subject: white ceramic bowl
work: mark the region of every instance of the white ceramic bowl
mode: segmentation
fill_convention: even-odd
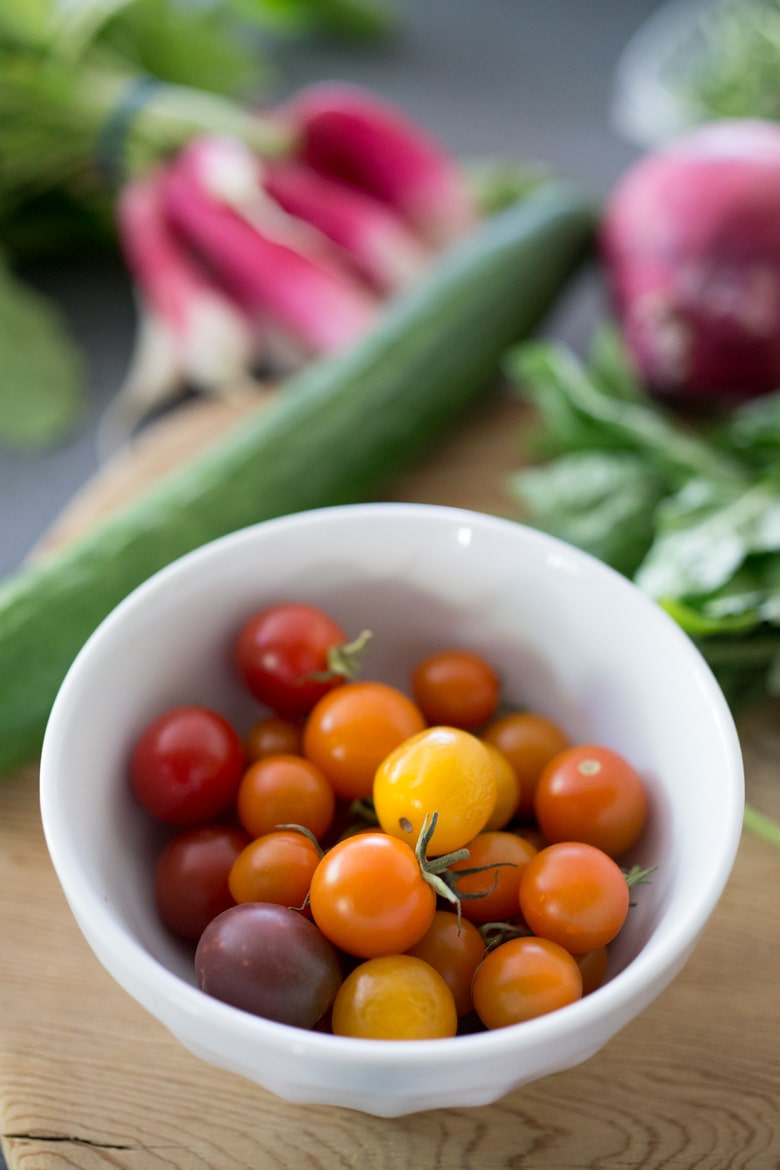
[[[106,619],[75,660],[54,705],[44,744],[41,775],[42,816],[49,851],[74,916],[96,955],[121,986],[200,1058],[243,1075],[288,1100],[344,1106],[384,1116],[492,1102],[519,1085],[587,1060],[661,992],[685,964],[723,889],[735,858],[743,810],[743,772],[738,741],[728,707],[702,658],[672,620],[626,580],[581,552],[521,525],[462,510],[403,504],[376,504],[327,509],[268,522],[216,541],[172,564],[135,591]],[[231,673],[227,648],[239,622],[261,605],[292,597],[323,605],[352,630],[374,630],[363,674],[404,685],[411,662],[446,644],[479,648],[497,665],[511,700],[545,712],[563,724],[573,740],[599,741],[625,754],[643,774],[651,794],[652,816],[636,859],[660,868],[643,888],[614,949],[607,984],[582,1000],[544,1017],[501,1030],[435,1041],[395,1042],[350,1039],[290,1028],[243,1013],[198,991],[190,957],[160,926],[152,900],[151,882],[157,839],[130,794],[125,770],[130,746],[144,724],[168,705],[196,702],[212,705],[246,725],[256,713]]]

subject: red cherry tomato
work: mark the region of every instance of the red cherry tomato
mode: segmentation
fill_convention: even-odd
[[[609,949],[605,946],[592,951],[574,956],[581,973],[583,984],[583,996],[587,995],[601,986],[605,981],[608,967]]]
[[[335,796],[331,786],[321,771],[311,761],[299,756],[282,754],[269,756],[256,761],[245,772],[238,789],[236,804],[239,820],[244,827],[254,838],[269,833],[281,825],[295,824],[304,827],[318,839],[322,838],[332,823],[335,811]]]
[[[616,862],[600,849],[586,843],[564,842],[548,846],[533,857],[523,872],[520,884],[519,908],[533,934],[555,941],[576,956],[607,945],[621,930],[629,910],[629,887],[625,876]]]
[[[515,711],[499,717],[490,724],[482,737],[499,749],[510,762],[515,771],[519,787],[518,814],[527,815],[533,812],[533,796],[536,784],[544,766],[557,754],[569,746],[569,741],[562,729],[547,717],[533,711]]]
[[[206,823],[216,819],[226,811],[234,799],[244,770],[244,758],[241,740],[234,728],[217,712],[201,706],[182,706],[168,710],[148,725],[137,740],[131,756],[130,770],[132,787],[140,803],[151,815],[168,824],[183,827]]]
[[[493,716],[499,700],[500,686],[498,675],[486,660],[477,654],[464,650],[455,649],[434,653],[418,663],[412,673],[411,682],[413,696],[429,724],[446,725],[472,731],[477,729]]]
[[[430,928],[419,942],[407,950],[407,954],[420,958],[438,971],[450,989],[454,999],[458,1016],[467,1016],[473,1009],[471,989],[474,974],[485,952],[485,944],[477,927],[466,918],[458,919],[456,913],[446,910],[437,910]]]
[[[210,825],[182,830],[163,847],[155,867],[154,888],[155,901],[162,921],[177,936],[196,942],[208,923],[235,902],[229,888],[229,873],[236,859],[249,842],[249,837],[241,829],[228,825]]]
[[[307,714],[321,696],[344,682],[344,675],[330,672],[328,652],[347,643],[347,637],[341,626],[321,609],[301,603],[284,603],[267,608],[253,615],[239,631],[235,647],[236,661],[239,673],[250,691],[257,699],[283,718],[294,719]]]
[[[481,872],[459,876],[456,885],[457,893],[462,896],[461,910],[464,917],[481,924],[511,919],[517,914],[520,882],[525,868],[538,851],[527,839],[506,831],[483,831],[468,844],[468,857],[451,865],[450,870],[453,875],[477,867]]]
[[[540,830],[550,842],[577,840],[589,843],[617,858],[637,841],[644,827],[648,804],[644,782],[630,763],[618,753],[600,745],[579,745],[558,754],[545,767],[536,786],[534,798],[536,817]]]
[[[244,739],[244,747],[246,759],[250,763],[269,755],[286,754],[302,754],[302,730],[299,724],[271,715],[258,720],[249,730]]]
[[[494,1029],[509,1026],[546,1014],[578,1000],[582,994],[582,977],[575,959],[561,946],[544,938],[522,937],[509,940],[488,953],[475,973],[473,984],[473,997],[476,1011],[485,1028]]]
[[[295,909],[303,909],[310,887],[311,879],[320,859],[320,851],[311,839],[296,830],[281,830],[268,833],[248,843],[235,859],[228,877],[230,891],[236,903],[261,902],[283,905]]]

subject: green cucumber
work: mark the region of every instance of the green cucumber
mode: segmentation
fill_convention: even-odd
[[[388,481],[425,452],[480,397],[496,386],[499,362],[508,346],[528,335],[543,318],[591,247],[596,213],[576,190],[552,180],[479,226],[435,261],[426,280],[387,307],[373,331],[346,353],[312,364],[289,381],[269,406],[264,407],[79,540],[19,571],[0,587],[0,774],[33,758],[39,750],[51,706],[64,675],[83,643],[109,611],[138,584],[179,556],[216,537],[264,519],[326,505],[374,499]]]

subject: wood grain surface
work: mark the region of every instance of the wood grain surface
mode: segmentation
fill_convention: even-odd
[[[75,926],[48,858],[38,816],[37,769],[31,766],[4,781],[0,790],[0,1116],[3,1150],[11,1170],[124,1169],[129,1170],[303,1170],[399,1170],[406,1167],[449,1170],[777,1170],[780,1166],[780,851],[745,833],[730,883],[687,968],[650,1008],[585,1065],[529,1085],[489,1107],[440,1111],[388,1121],[344,1110],[293,1106],[231,1074],[213,1069],[190,1054],[116,985],[97,962]],[[434,454],[425,466],[390,488],[387,497],[464,505],[500,514],[512,511],[502,489],[503,474],[515,464],[523,410],[516,402],[499,398]],[[46,543],[65,540],[82,530],[255,405],[240,399],[229,404],[204,404],[180,411],[113,463],[68,507]],[[780,708],[769,704],[739,719],[750,801],[780,818]]]

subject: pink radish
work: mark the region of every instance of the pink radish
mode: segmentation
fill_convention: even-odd
[[[299,157],[303,162],[329,176],[351,184],[376,197],[403,216],[412,229],[436,246],[446,243],[474,224],[478,216],[464,176],[457,164],[433,137],[391,104],[358,86],[337,82],[324,82],[301,89],[278,113],[289,120],[299,136]]]
[[[311,224],[341,248],[360,273],[381,292],[390,293],[404,287],[419,277],[431,261],[433,253],[417,239],[393,210],[372,196],[296,162],[269,162],[264,167],[264,187],[285,211]]]
[[[372,325],[378,304],[365,286],[349,274],[335,255],[330,257],[325,239],[307,225],[284,213],[262,190],[260,165],[247,149],[234,140],[200,139],[190,144],[164,174],[162,182],[163,202],[168,219],[232,298],[260,323],[281,331],[289,341],[312,354],[326,353],[349,345]]]

